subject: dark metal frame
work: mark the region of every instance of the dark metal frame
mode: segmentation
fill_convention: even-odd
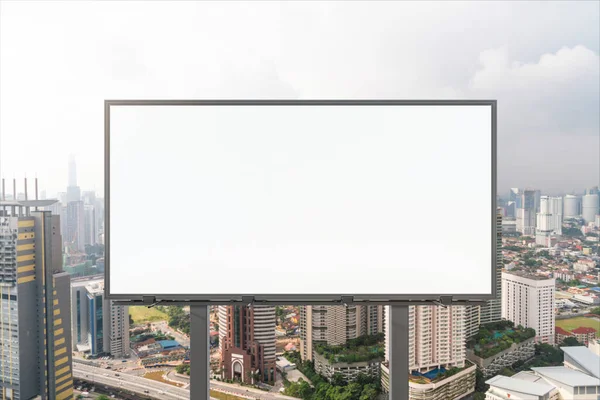
[[[105,283],[105,291],[107,298],[117,301],[121,304],[133,305],[140,304],[150,305],[159,303],[168,304],[194,304],[198,305],[247,303],[260,304],[390,304],[402,305],[435,304],[455,305],[476,304],[496,298],[496,245],[496,215],[497,203],[496,198],[497,176],[497,100],[105,100]],[[459,293],[451,295],[442,295],[430,293],[417,295],[395,294],[384,295],[378,294],[369,295],[337,294],[315,295],[261,294],[247,293],[210,295],[196,294],[177,294],[145,295],[111,294],[110,289],[110,139],[110,108],[116,106],[220,106],[234,105],[243,106],[388,106],[490,106],[492,143],[491,154],[491,167],[492,175],[490,192],[491,202],[490,214],[492,235],[491,276],[491,294],[471,294]]]

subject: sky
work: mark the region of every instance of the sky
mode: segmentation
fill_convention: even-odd
[[[549,194],[582,190],[600,183],[600,1],[558,2],[358,2],[211,2],[21,1],[0,2],[0,175],[8,179],[16,178],[21,189],[23,176],[39,178],[41,188],[51,194],[66,190],[69,154],[76,156],[78,181],[82,189],[103,193],[103,103],[105,99],[213,99],[217,98],[326,99],[498,99],[498,192],[503,195],[512,187],[533,187]],[[148,193],[169,193],[168,182],[158,182]]]

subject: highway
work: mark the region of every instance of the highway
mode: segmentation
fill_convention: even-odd
[[[134,375],[131,375],[124,372],[117,372],[87,365],[74,361],[73,366],[74,378],[85,380],[99,386],[108,386],[114,388],[120,388],[125,391],[133,392],[142,396],[147,396],[163,400],[189,400],[190,396],[189,387],[185,388],[179,388],[175,386]],[[288,399],[297,400],[293,398],[275,393],[265,392],[257,389],[240,387],[236,385],[211,380],[211,389],[231,394],[253,399],[266,400],[279,400]],[[211,400],[218,400],[213,398],[211,396]]]
[[[90,366],[75,362],[73,365],[74,378],[90,381],[97,385],[109,386],[113,387],[162,400],[189,400],[190,394],[188,389],[179,388],[171,385],[132,375],[125,374]],[[117,378],[116,374],[120,374]]]

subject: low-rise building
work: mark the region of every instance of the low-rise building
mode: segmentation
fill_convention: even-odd
[[[561,345],[563,341],[569,337],[573,337],[573,335],[568,331],[560,327],[556,327],[555,330],[556,335],[555,342],[556,344]]]
[[[596,333],[598,332],[594,329],[590,327],[579,327],[571,331],[571,332],[575,337],[579,343],[587,345],[596,338]]]
[[[551,385],[544,382],[542,378],[529,372],[521,372],[511,377],[499,375],[494,377],[486,382],[490,387],[486,394],[486,400],[560,400],[558,389]]]
[[[586,293],[582,294],[577,294],[573,296],[573,300],[583,303],[587,305],[599,305],[600,303],[600,297],[590,293]]]
[[[356,379],[360,373],[375,378],[380,377],[380,369],[382,358],[374,358],[362,361],[348,362],[334,361],[315,351],[314,356],[314,363],[315,371],[326,378],[331,379],[336,374],[342,375],[346,381],[352,381]]]
[[[497,376],[485,382],[491,386],[486,393],[486,400],[597,400],[600,396],[600,357],[584,346],[560,347],[564,354],[564,361],[563,366],[544,367],[532,368],[531,372],[521,372],[511,377]]]
[[[499,372],[504,368],[509,367],[518,362],[527,360],[534,356],[535,352],[535,337],[531,338],[519,343],[514,343],[507,349],[491,356],[484,358],[477,356],[473,349],[467,349],[467,359],[477,365],[480,369],[485,377],[493,376]]]
[[[581,259],[579,260],[573,264],[573,269],[576,271],[582,272],[586,272],[594,268],[595,268],[595,263],[593,260],[587,259]]]
[[[588,343],[588,347],[590,351],[598,356],[600,356],[600,338],[599,340],[598,338],[593,340]]]

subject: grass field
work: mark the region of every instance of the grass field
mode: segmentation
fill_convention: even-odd
[[[579,327],[590,327],[597,330],[596,336],[600,338],[600,320],[598,319],[582,317],[575,317],[577,318],[572,318],[561,320],[556,320],[556,326],[564,329],[570,331]]]
[[[210,396],[216,399],[223,400],[246,400],[246,398],[244,398],[229,394],[213,390],[210,390]]]
[[[133,320],[134,324],[138,324],[148,322],[152,322],[164,320],[167,320],[168,318],[166,314],[160,311],[155,308],[149,308],[145,306],[133,306],[129,308],[129,313]]]
[[[184,384],[180,384],[164,379],[163,376],[166,373],[163,371],[152,371],[154,372],[149,372],[144,375],[144,378],[151,379],[160,382],[170,384],[170,385],[180,387]]]

